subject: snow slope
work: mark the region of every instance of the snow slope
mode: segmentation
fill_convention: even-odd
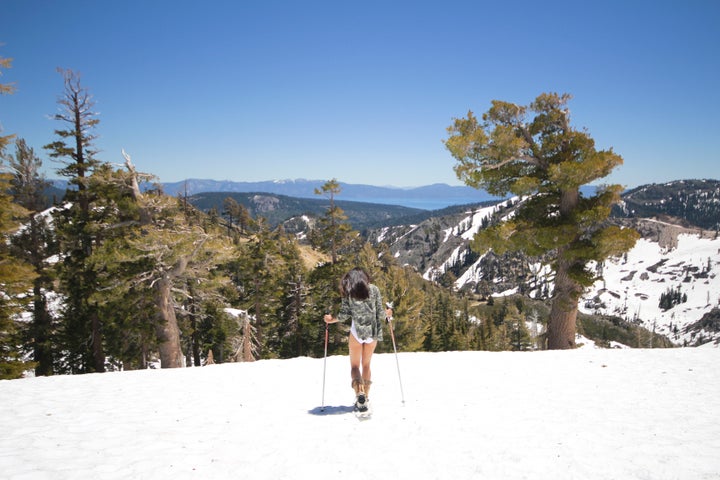
[[[604,280],[597,282],[583,297],[580,303],[581,310],[591,313],[617,315],[630,320],[637,319],[647,328],[662,334],[679,344],[694,342],[694,335],[683,332],[686,326],[697,321],[712,308],[720,305],[720,238],[703,238],[699,235],[682,234],[677,237],[677,244],[667,248],[647,239],[640,239],[626,257],[606,261],[603,270]],[[670,289],[678,289],[687,297],[687,301],[667,310],[660,309],[660,296]],[[718,339],[718,332],[707,332],[705,337]]]
[[[361,423],[349,411],[352,397],[347,356],[334,356],[327,359],[325,411],[321,411],[323,359],[272,360],[172,370],[152,370],[0,381],[0,479],[160,479],[165,478],[340,479],[705,479],[720,478],[720,419],[716,408],[720,395],[719,348],[651,350],[603,350],[587,348],[572,351],[502,352],[400,353],[399,359],[406,402],[402,403],[394,354],[379,354],[374,358],[373,419]]]
[[[678,345],[694,345],[701,337],[703,342],[720,342],[720,331],[686,331],[687,327],[700,319],[714,308],[720,307],[720,238],[712,232],[686,228],[652,219],[641,219],[646,224],[655,224],[658,230],[654,231],[645,226],[646,233],[626,255],[605,261],[601,274],[603,278],[585,291],[579,305],[581,312],[615,316],[640,323],[647,329],[663,335]],[[482,226],[482,222],[496,212],[503,204],[471,210],[455,224],[451,224],[443,230],[442,244],[454,245],[445,256],[430,262],[423,272],[424,279],[436,279],[454,265],[463,262],[468,252],[468,243]],[[455,287],[459,290],[487,277],[482,269],[483,255],[472,263],[456,278]],[[660,309],[660,296],[678,289],[688,300],[667,310]],[[551,291],[553,274],[548,265],[530,265],[533,278],[547,279]],[[509,295],[518,291],[514,288],[495,292],[496,296]],[[535,295],[534,287],[530,285],[528,289],[531,296]]]

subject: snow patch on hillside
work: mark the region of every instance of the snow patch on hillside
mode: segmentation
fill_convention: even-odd
[[[664,335],[679,344],[694,341],[692,334],[682,333],[686,326],[697,321],[714,306],[720,305],[720,239],[702,238],[698,235],[682,234],[677,237],[677,247],[669,249],[661,247],[658,243],[642,238],[624,257],[606,261],[602,267],[603,280],[596,282],[581,300],[580,305],[582,312],[615,315],[642,323],[647,328]],[[674,289],[678,290],[688,300],[665,310],[660,307],[661,296]]]

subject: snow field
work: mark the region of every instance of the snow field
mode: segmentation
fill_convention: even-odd
[[[402,405],[394,354],[378,354],[373,358],[372,419],[360,422],[349,410],[353,400],[347,356],[332,356],[327,359],[325,410],[321,412],[323,359],[272,360],[173,370],[155,370],[0,381],[0,477],[12,479],[154,478],[353,479],[384,478],[447,479],[465,478],[502,479],[720,479],[720,419],[715,408],[720,397],[719,350],[715,348],[656,350],[605,350],[586,348],[572,351],[401,353],[399,359],[406,402]]]

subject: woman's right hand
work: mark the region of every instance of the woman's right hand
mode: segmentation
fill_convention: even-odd
[[[325,314],[324,317],[324,321],[329,324],[337,322],[337,319],[334,319],[332,315],[330,314]]]

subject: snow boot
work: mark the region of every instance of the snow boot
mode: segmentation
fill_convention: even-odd
[[[356,396],[355,409],[362,412],[367,410],[367,399],[365,389],[365,384],[362,378],[357,378],[352,380],[352,386],[355,392]]]
[[[371,380],[364,380],[364,391],[367,403],[368,401],[369,403],[369,393],[372,382]]]

